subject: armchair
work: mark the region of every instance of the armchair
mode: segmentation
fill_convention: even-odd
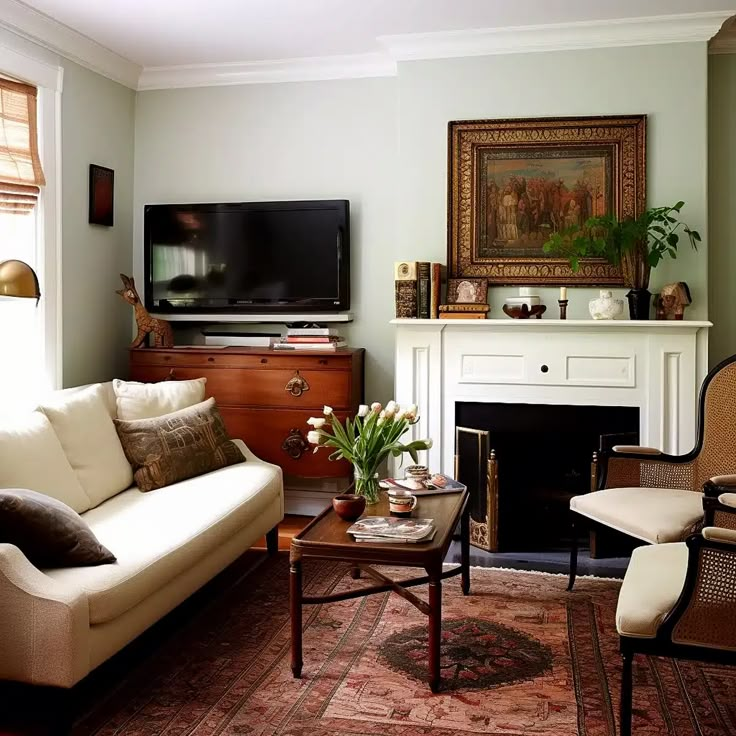
[[[632,723],[633,679],[633,657],[638,653],[653,656],[663,656],[736,665],[736,532],[733,528],[705,527],[701,533],[692,535],[684,542],[641,547],[635,550],[621,588],[616,615],[616,622],[623,664],[621,689],[620,736],[630,736]],[[729,509],[732,525],[736,520],[736,499],[725,499],[724,507]]]
[[[736,475],[723,475],[736,472],[736,432],[733,425],[736,412],[736,355],[715,366],[704,380],[699,399],[697,437],[694,449],[682,456],[668,455],[654,448],[619,446],[598,455],[594,473],[596,490],[573,498],[570,503],[573,528],[568,590],[572,590],[576,576],[578,551],[576,525],[582,522],[589,527],[608,527],[649,544],[659,544],[683,541],[691,533],[702,526],[705,511],[707,523],[736,529],[736,518],[721,519],[724,504],[719,501],[719,496],[736,492]]]

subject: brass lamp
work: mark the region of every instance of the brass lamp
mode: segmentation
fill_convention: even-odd
[[[35,298],[37,303],[41,297],[39,282],[36,273],[28,264],[18,260],[8,260],[0,263],[0,298]]]

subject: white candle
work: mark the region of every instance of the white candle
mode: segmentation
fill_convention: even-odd
[[[519,290],[519,296],[522,297],[527,297],[532,295],[532,289],[529,287],[520,287]]]
[[[567,300],[567,287],[564,286],[560,288],[560,300],[563,301]]]

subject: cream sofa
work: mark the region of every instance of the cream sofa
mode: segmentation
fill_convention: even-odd
[[[43,407],[29,415],[0,425],[0,487],[26,487],[59,498],[80,513],[99,539],[118,558],[116,563],[101,566],[40,570],[33,566],[16,546],[0,543],[0,679],[70,688],[230,564],[283,519],[283,485],[281,468],[258,460],[241,441],[236,440],[247,461],[147,493],[140,492],[105,453],[120,457],[105,428],[106,446],[100,450],[99,430],[94,434],[95,458],[88,458],[92,465],[103,455],[109,471],[97,480],[78,450],[68,440],[63,444]],[[110,417],[115,415],[115,398],[110,384],[99,385]],[[73,389],[56,393],[55,402],[75,394]]]

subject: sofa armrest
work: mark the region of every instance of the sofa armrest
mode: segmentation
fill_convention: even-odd
[[[705,527],[702,531],[702,535],[707,541],[718,542],[732,545],[736,545],[736,531],[729,529],[718,527]]]
[[[723,494],[736,493],[736,475],[722,475],[718,476],[714,476],[704,483],[703,490],[706,496],[713,498],[717,498]]]
[[[86,594],[49,577],[32,565],[21,551],[14,545],[0,543],[0,661],[0,679],[70,688],[89,672],[89,608]]]
[[[269,463],[261,459],[253,453],[241,439],[232,439],[233,443],[242,451],[245,456],[247,461],[253,462],[257,462],[270,467],[277,471],[281,482],[281,514],[283,518],[285,509],[284,504],[283,477],[283,471],[281,467],[272,463]]]
[[[626,445],[616,445],[611,449],[615,453],[630,455],[639,455],[654,456],[661,455],[662,451],[656,448],[640,446]]]

